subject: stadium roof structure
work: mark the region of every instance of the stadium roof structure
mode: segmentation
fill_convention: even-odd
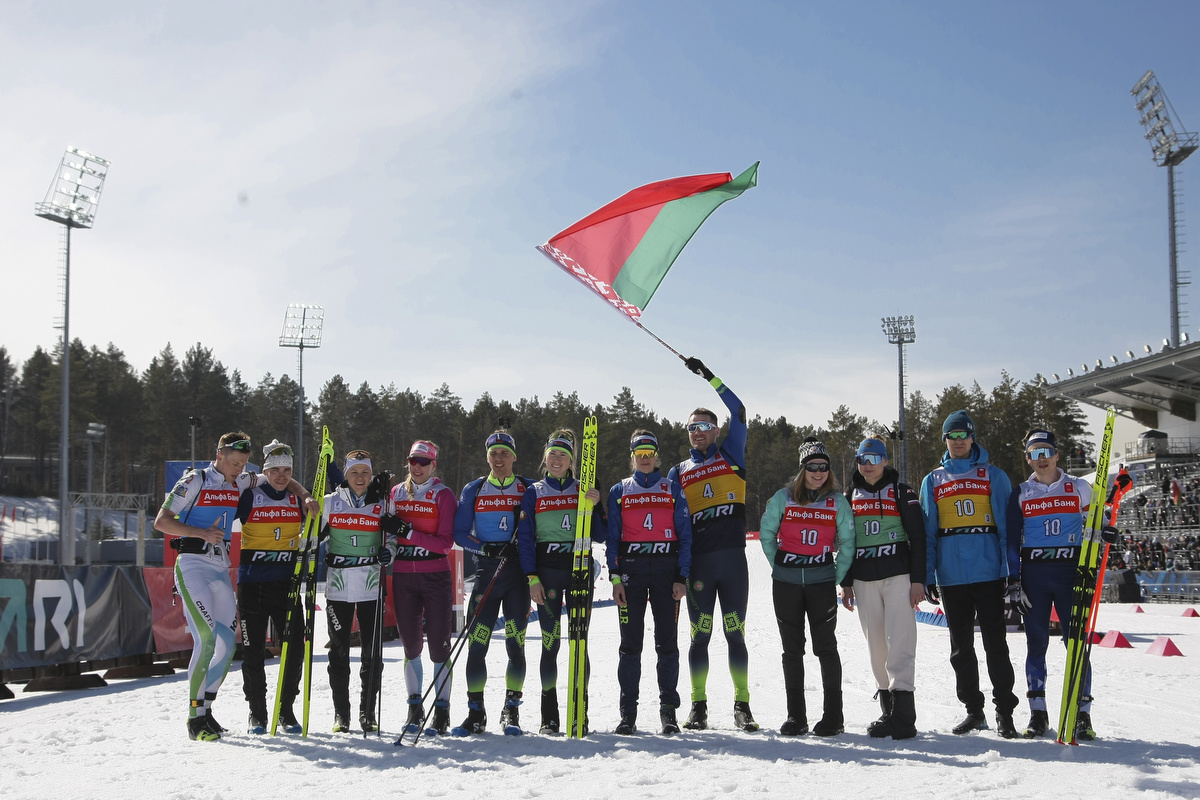
[[[1047,395],[1073,400],[1099,408],[1114,407],[1119,413],[1149,428],[1160,428],[1159,415],[1163,412],[1190,422],[1197,421],[1197,405],[1200,401],[1200,341],[1175,347],[1166,346],[1158,353],[1145,356],[1126,363],[1116,363],[1104,366],[1098,361],[1097,366],[1081,374],[1045,385]]]

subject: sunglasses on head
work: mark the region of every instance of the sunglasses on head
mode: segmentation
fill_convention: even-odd
[[[222,444],[220,449],[231,449],[240,452],[250,452],[252,448],[251,441],[248,439],[240,439]]]
[[[690,422],[686,427],[689,433],[694,432],[706,432],[710,430],[718,429],[720,426],[716,423],[705,421]]]
[[[266,454],[268,457],[272,456],[281,455],[294,456],[293,449],[287,445],[281,445],[272,449]]]
[[[965,440],[971,437],[971,433],[964,431],[952,431],[944,434],[944,439],[957,440]]]
[[[1036,461],[1044,458],[1048,459],[1056,455],[1056,449],[1052,447],[1040,447],[1029,450],[1027,453],[1027,458],[1031,461]]]
[[[824,473],[829,472],[830,468],[829,463],[821,461],[813,461],[805,464],[804,467],[805,471],[816,473]]]
[[[408,458],[408,463],[411,465],[418,465],[424,467],[429,465],[434,462],[431,458],[416,456]]]
[[[371,459],[370,453],[364,450],[355,450],[347,453],[346,458],[358,460]]]
[[[885,459],[883,456],[872,453],[867,453],[856,456],[856,461],[858,464],[873,465],[881,464]]]

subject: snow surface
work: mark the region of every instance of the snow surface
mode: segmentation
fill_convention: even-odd
[[[863,636],[853,612],[839,611],[839,645],[844,667],[846,734],[831,738],[777,736],[784,714],[779,640],[771,608],[768,565],[754,542],[749,542],[752,586],[749,625],[751,705],[764,730],[750,735],[732,729],[732,693],[721,636],[714,637],[709,685],[710,730],[667,738],[651,732],[624,738],[611,733],[617,722],[617,621],[612,606],[595,609],[589,646],[593,666],[590,718],[594,732],[582,741],[536,735],[425,739],[415,748],[392,746],[405,710],[401,647],[397,641],[386,645],[382,738],[330,733],[332,714],[323,650],[315,655],[310,736],[255,736],[242,732],[247,712],[236,662],[215,705],[215,715],[231,732],[220,743],[191,742],[186,735],[186,676],[114,681],[105,689],[27,695],[15,684],[16,699],[0,702],[0,798],[115,798],[147,794],[168,800],[393,795],[429,797],[716,798],[736,793],[743,797],[1054,797],[1200,797],[1200,715],[1194,690],[1200,649],[1200,618],[1183,618],[1184,606],[1143,604],[1144,615],[1127,605],[1103,605],[1099,629],[1123,631],[1134,649],[1094,648],[1094,726],[1102,739],[1076,747],[1059,746],[1051,739],[1003,741],[991,729],[958,738],[949,732],[965,713],[954,697],[947,630],[919,624],[916,740],[870,740],[864,729],[878,715]],[[489,654],[488,713],[495,732],[503,690],[503,640],[496,635]],[[526,649],[529,665],[523,722],[537,723],[538,624],[532,622]],[[656,692],[651,652],[645,653],[642,684],[643,726],[656,731]],[[1064,650],[1051,648],[1051,721],[1056,721]],[[1185,657],[1150,657],[1146,647],[1159,635],[1171,636]],[[806,685],[810,709],[820,708],[820,685],[816,660],[808,656]],[[1022,696],[1025,635],[1011,632],[1008,641]],[[681,689],[687,707],[686,613],[680,625]],[[465,690],[460,679],[453,691],[452,724],[465,716]],[[1021,730],[1029,714],[1023,702],[1016,715]],[[276,663],[268,665],[268,686],[274,692]],[[560,669],[560,697],[565,697],[565,671]],[[352,694],[357,692],[357,666],[353,664]]]

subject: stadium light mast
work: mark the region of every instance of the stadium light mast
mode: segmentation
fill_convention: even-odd
[[[1172,347],[1180,346],[1180,332],[1179,328],[1180,308],[1178,293],[1179,282],[1177,260],[1176,205],[1174,168],[1200,147],[1198,134],[1175,130],[1168,111],[1178,120],[1178,116],[1152,70],[1148,70],[1129,92],[1135,99],[1135,107],[1141,115],[1140,122],[1146,130],[1144,137],[1152,145],[1155,164],[1167,167],[1168,183],[1169,261],[1170,342]]]
[[[882,328],[891,344],[898,345],[899,401],[899,414],[896,434],[897,438],[897,467],[900,482],[905,482],[906,474],[906,449],[904,441],[905,413],[905,363],[904,344],[915,342],[915,319],[912,315],[896,317],[882,317]]]
[[[62,338],[62,387],[60,431],[60,464],[59,565],[75,565],[74,521],[69,502],[69,391],[70,387],[69,360],[69,306],[70,236],[72,228],[91,229],[110,162],[76,147],[68,147],[43,201],[35,204],[35,215],[64,226],[63,267],[61,285],[63,310],[61,322]]]
[[[295,451],[297,456],[295,470],[296,480],[304,484],[303,430],[304,418],[303,355],[305,348],[314,349],[320,347],[323,325],[324,307],[316,305],[290,304],[287,309],[283,329],[279,341],[280,347],[293,347],[298,349],[298,432]]]

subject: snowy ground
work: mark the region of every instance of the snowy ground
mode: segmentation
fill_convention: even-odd
[[[190,742],[185,733],[185,676],[112,682],[106,689],[33,695],[21,693],[0,705],[0,798],[126,797],[147,792],[162,798],[188,798],[359,797],[382,792],[430,797],[665,797],[704,800],[736,793],[744,797],[1149,797],[1200,797],[1200,712],[1194,691],[1200,648],[1200,618],[1184,618],[1182,605],[1143,605],[1146,614],[1134,614],[1131,606],[1105,605],[1099,628],[1122,630],[1135,649],[1094,648],[1094,724],[1102,739],[1075,748],[1056,745],[1052,739],[1004,741],[991,730],[958,738],[949,732],[964,712],[954,698],[946,629],[919,624],[917,700],[919,737],[910,741],[871,740],[864,729],[877,714],[862,633],[852,612],[840,611],[839,646],[844,662],[847,732],[833,739],[778,737],[783,708],[779,643],[770,606],[769,570],[755,543],[751,542],[752,586],[750,624],[752,708],[765,730],[749,735],[732,729],[732,692],[719,636],[713,640],[709,731],[666,738],[651,733],[621,738],[609,732],[617,723],[617,617],[612,607],[596,609],[589,648],[593,658],[590,718],[594,733],[586,740],[491,734],[476,738],[423,740],[416,748],[392,747],[403,713],[402,650],[395,641],[386,648],[382,739],[328,733],[333,718],[322,653],[316,658],[310,736],[255,737],[242,732],[246,710],[236,663],[214,710],[231,732],[221,743]],[[489,656],[488,711],[494,731],[502,693],[503,642],[496,637]],[[1158,635],[1170,635],[1185,657],[1156,657],[1145,652]],[[1008,636],[1020,691],[1023,687],[1024,635]],[[530,666],[527,688],[535,688],[538,637],[533,622],[527,648]],[[809,658],[809,707],[820,707],[820,691],[815,661]],[[1061,689],[1062,651],[1056,649],[1051,666],[1051,695]],[[454,689],[453,725],[465,715],[465,691],[460,682]],[[654,700],[653,668],[648,657],[643,675],[643,700]],[[645,703],[642,714],[648,727],[655,721],[655,703]],[[537,717],[537,700],[524,706],[526,722]],[[1016,716],[1021,729],[1029,715],[1023,703]],[[681,650],[686,654],[686,625],[680,625]],[[685,660],[679,689],[687,696]],[[268,666],[268,682],[273,692],[275,669]]]

